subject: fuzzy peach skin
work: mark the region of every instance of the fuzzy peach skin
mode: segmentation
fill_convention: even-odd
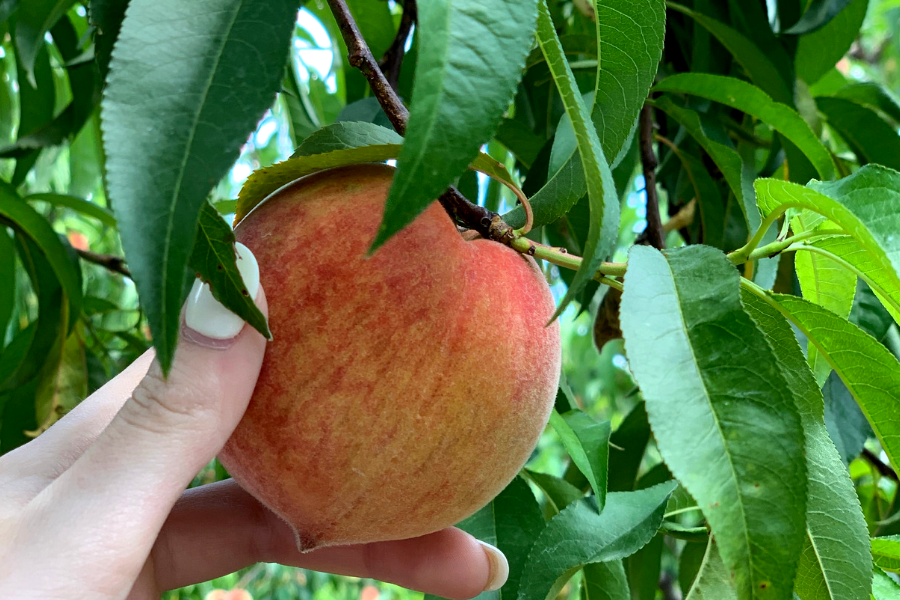
[[[219,458],[237,482],[296,529],[300,549],[416,537],[453,525],[485,505],[509,483],[529,457],[547,421],[556,395],[561,359],[558,324],[546,326],[554,310],[552,295],[535,261],[497,243],[483,240],[465,241],[437,202],[370,257],[365,256],[380,222],[394,170],[385,165],[357,165],[310,175],[275,193],[238,224],[236,237],[256,255],[268,301],[272,336],[250,406]]]

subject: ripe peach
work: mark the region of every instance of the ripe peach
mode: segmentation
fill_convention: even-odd
[[[555,308],[548,286],[535,261],[491,240],[464,241],[439,204],[434,204],[369,258],[365,256],[380,222],[394,169],[370,164],[330,170],[303,178],[275,193],[239,223],[236,237],[253,251],[259,262],[273,335],[249,409],[219,457],[236,481],[296,529],[300,549],[420,536],[454,524],[484,506],[511,481],[530,455],[546,423],[555,397],[560,369],[559,325],[546,326]]]

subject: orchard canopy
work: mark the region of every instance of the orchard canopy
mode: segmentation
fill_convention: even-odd
[[[490,598],[617,600],[900,600],[900,142],[900,1],[876,0],[0,0],[0,455],[31,441],[152,346],[164,370],[171,366],[185,298],[195,276],[208,283],[219,301],[267,336],[268,324],[245,291],[236,266],[232,225],[277,189],[298,178],[333,167],[380,161],[397,166],[380,227],[369,242],[372,254],[437,200],[464,235],[479,235],[537,259],[554,293],[563,341],[561,383],[550,423],[524,470],[497,498],[458,526],[503,550],[511,564],[508,582]],[[221,579],[167,592],[167,598],[213,599],[218,590],[242,589],[254,599],[413,598],[413,591],[274,565],[257,565]],[[215,460],[193,481],[196,486],[229,477]]]

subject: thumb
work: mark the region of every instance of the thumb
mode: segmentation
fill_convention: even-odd
[[[157,360],[108,426],[81,457],[34,500],[48,508],[55,505],[55,511],[47,511],[50,520],[63,519],[70,534],[73,522],[90,529],[100,522],[141,523],[146,525],[144,532],[122,530],[109,533],[104,543],[117,545],[116,536],[128,538],[117,540],[127,547],[150,547],[172,506],[199,470],[218,453],[243,415],[256,383],[266,344],[262,336],[213,299],[207,286],[196,283],[186,306],[182,334],[168,379],[164,378]],[[248,248],[238,243],[238,263],[247,288],[265,315],[268,306],[260,286],[257,262]]]

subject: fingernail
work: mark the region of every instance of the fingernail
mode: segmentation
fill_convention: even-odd
[[[483,591],[493,591],[498,590],[506,583],[509,573],[509,567],[508,562],[505,556],[498,548],[479,540],[479,542],[483,548],[488,560],[490,568],[490,572],[488,582]]]
[[[198,280],[194,282],[186,304],[184,317],[185,327],[205,338],[215,341],[229,340],[237,336],[245,324],[244,320],[226,308],[213,297],[209,285]],[[257,261],[251,251],[244,244],[236,243],[237,265],[250,297],[255,298],[259,289],[259,270]]]

